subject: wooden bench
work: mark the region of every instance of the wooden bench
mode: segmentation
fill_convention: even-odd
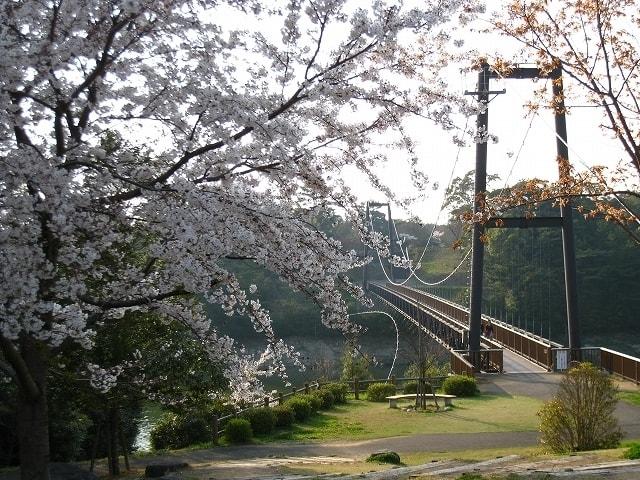
[[[400,399],[415,399],[417,394],[400,394],[402,395],[397,395],[385,397],[389,402],[389,408],[397,408],[397,401]],[[439,394],[435,394],[435,398],[440,400],[444,400],[445,406],[452,406],[452,400],[457,397],[455,395]],[[434,394],[426,394],[427,401],[434,398]]]

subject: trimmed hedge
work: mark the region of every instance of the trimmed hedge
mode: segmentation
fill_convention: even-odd
[[[442,388],[445,394],[455,395],[461,397],[475,396],[478,392],[476,379],[474,377],[463,375],[451,375],[443,383]]]
[[[295,414],[293,409],[287,403],[282,405],[278,405],[272,408],[275,418],[275,425],[278,427],[289,427],[294,423],[295,419]]]
[[[366,460],[368,462],[387,463],[396,465],[400,465],[401,461],[400,456],[396,452],[390,451],[384,452],[378,452],[370,455]]]
[[[299,395],[298,397],[308,401],[310,405],[311,409],[311,414],[315,414],[322,406],[322,400],[316,396],[312,394],[302,394],[304,395]]]
[[[322,388],[312,392],[312,395],[318,398],[321,402],[321,409],[327,410],[332,408],[335,402],[335,398],[333,394],[329,389]]]
[[[154,449],[177,449],[186,447],[193,444],[209,441],[212,438],[210,429],[204,418],[197,416],[181,416],[171,413],[165,413],[154,426],[150,433],[150,437],[151,443]]]
[[[228,421],[224,433],[226,439],[231,443],[247,443],[251,440],[253,433],[249,420],[242,418],[235,418]]]
[[[276,415],[271,408],[265,407],[260,407],[258,408],[252,408],[245,411],[241,414],[241,417],[246,419],[250,422],[252,430],[254,434],[268,434],[272,432],[276,424]]]
[[[417,382],[415,381],[410,381],[405,384],[403,388],[403,393],[406,394],[416,394],[417,392]]]
[[[395,385],[388,383],[373,383],[368,386],[367,391],[367,400],[377,402],[382,402],[387,401],[385,397],[395,395],[396,393],[396,389]]]
[[[335,403],[340,404],[347,403],[347,395],[349,391],[348,385],[344,383],[330,383],[323,386],[322,388],[330,391],[334,395]]]
[[[294,396],[288,400],[285,404],[293,410],[296,421],[304,421],[310,416],[312,412],[312,408],[310,402],[306,399],[299,396]]]

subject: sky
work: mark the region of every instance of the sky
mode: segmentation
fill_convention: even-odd
[[[489,133],[498,136],[498,144],[489,143],[487,172],[499,175],[500,180],[490,185],[496,189],[523,179],[538,178],[552,181],[557,179],[556,144],[553,113],[550,109],[543,109],[532,119],[524,105],[533,98],[534,89],[539,88],[541,81],[497,79],[491,81],[490,90],[506,90],[505,94],[496,96],[489,104]],[[407,127],[418,146],[420,168],[439,189],[427,188],[425,198],[404,209],[395,204],[391,215],[398,219],[416,217],[427,223],[448,221],[446,212],[439,214],[444,192],[451,176],[461,176],[475,168],[475,145],[471,139],[459,152],[448,134],[427,121],[417,118]],[[625,158],[622,148],[609,134],[599,127],[605,113],[597,108],[576,107],[569,110],[567,124],[570,163],[579,171],[594,165],[614,166]],[[463,34],[466,44],[474,46],[478,53],[491,58],[500,54],[503,58],[514,58],[523,64],[530,63],[530,59],[517,56],[518,46],[514,41],[504,38],[488,37],[477,31],[491,14],[489,10],[477,24]],[[413,195],[408,169],[400,159],[390,158],[386,165],[381,165],[377,171],[394,193],[400,197]],[[463,74],[452,70],[449,83],[454,93],[476,90],[477,73],[473,72]],[[386,201],[384,195],[369,187],[362,178],[355,177],[350,186],[361,201]],[[567,98],[567,105],[587,104],[579,98]],[[565,77],[565,89],[569,94],[578,92]],[[468,119],[469,127],[474,127],[476,117]],[[461,128],[467,120],[459,117],[458,123]],[[500,0],[490,4],[496,6],[506,3]],[[551,84],[548,89],[551,98]]]

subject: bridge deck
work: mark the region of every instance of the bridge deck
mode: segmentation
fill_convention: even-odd
[[[552,365],[552,349],[562,346],[495,319],[483,315],[482,320],[483,324],[492,325],[494,334],[491,339],[482,338],[483,347],[479,364],[474,367],[463,353],[468,349],[468,309],[455,303],[411,287],[371,283],[369,287],[371,292],[411,321],[427,331],[446,348],[452,352],[452,369],[457,372],[475,371],[479,368],[488,370],[499,369],[509,373],[539,373],[547,371],[547,367]]]
[[[525,358],[510,350],[505,348],[503,351],[503,369],[504,373],[542,373],[547,371],[545,368]]]

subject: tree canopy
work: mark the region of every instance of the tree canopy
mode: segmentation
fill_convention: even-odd
[[[0,153],[0,260],[4,288],[0,294],[0,367],[18,386],[23,410],[18,415],[24,478],[46,478],[46,383],[48,367],[65,343],[73,342],[90,350],[99,328],[117,328],[118,320],[135,311],[181,323],[222,367],[236,400],[259,394],[256,374],[282,373],[282,358],[294,352],[274,335],[269,317],[252,285],[242,285],[222,262],[249,260],[263,266],[320,304],[324,325],[350,332],[343,292],[364,300],[362,293],[343,273],[359,263],[357,256],[312,226],[311,216],[329,202],[338,205],[370,244],[383,242],[367,234],[355,199],[341,176],[350,164],[364,173],[376,187],[385,188],[371,168],[382,156],[371,140],[388,134],[395,151],[412,160],[411,144],[400,128],[403,117],[418,113],[451,130],[454,110],[467,107],[463,100],[448,93],[440,73],[447,60],[451,29],[472,17],[479,8],[473,0],[429,1],[408,9],[399,2],[375,2],[367,6],[336,0],[272,4],[249,0],[221,2],[204,0],[84,0],[62,1],[15,0],[0,6]],[[201,300],[221,306],[228,315],[245,315],[267,340],[267,349],[255,358],[241,351],[231,338],[217,334],[216,321],[206,316]],[[125,367],[90,368],[93,383],[110,386]]]

